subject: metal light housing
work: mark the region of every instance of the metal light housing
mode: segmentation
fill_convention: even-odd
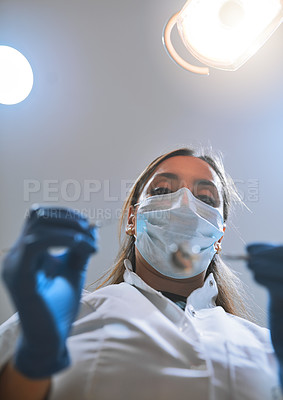
[[[163,37],[163,43],[170,56],[178,64],[189,71],[202,74],[209,74],[209,68],[193,66],[183,59],[176,51],[171,41],[171,31],[176,23],[179,34],[185,46],[195,58],[208,66],[224,70],[235,71],[247,61],[265,42],[279,26],[283,19],[283,0],[188,0],[181,11],[172,16],[164,28]]]

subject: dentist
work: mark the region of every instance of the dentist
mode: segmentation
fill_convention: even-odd
[[[82,290],[89,256],[97,250],[96,232],[83,217],[69,210],[52,213],[40,208],[32,211],[17,242],[4,261],[3,278],[18,312],[0,327],[0,367],[2,371],[0,379],[0,397],[4,399],[43,400],[104,400],[108,399],[163,400],[171,399],[216,400],[273,400],[282,398],[279,375],[282,334],[278,327],[281,292],[278,288],[271,310],[274,345],[271,340],[270,331],[252,322],[240,280],[221,260],[221,244],[232,203],[238,198],[232,181],[225,172],[220,159],[209,155],[201,155],[188,148],[181,148],[157,157],[139,176],[123,206],[121,228],[125,233],[115,264],[108,276],[93,293]],[[266,270],[259,278],[259,269],[272,264],[278,267],[280,260],[272,250],[262,258],[262,248],[249,247],[251,256],[249,265],[258,281],[265,282]],[[183,269],[178,266],[178,247],[181,243],[198,256],[191,259]],[[60,256],[48,254],[47,248],[56,244],[69,247],[69,252]],[[172,263],[172,253],[176,257]]]

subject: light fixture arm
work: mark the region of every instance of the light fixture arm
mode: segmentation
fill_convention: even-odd
[[[167,23],[164,28],[162,38],[163,44],[167,52],[171,59],[183,68],[191,72],[204,75],[209,75],[209,68],[205,67],[201,67],[195,66],[189,63],[182,58],[176,51],[172,43],[171,38],[171,33],[173,28],[177,21],[177,18],[179,14],[179,12],[178,12],[172,16]]]

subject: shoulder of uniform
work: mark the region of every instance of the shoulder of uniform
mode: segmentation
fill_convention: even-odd
[[[273,348],[272,345],[270,331],[268,328],[261,326],[254,322],[248,320],[244,318],[240,317],[227,313],[228,316],[232,319],[236,321],[249,331],[254,337],[256,339],[260,342],[263,343],[271,349]]]

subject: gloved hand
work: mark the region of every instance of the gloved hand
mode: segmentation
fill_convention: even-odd
[[[22,374],[33,379],[49,377],[56,372],[68,366],[70,362],[66,344],[66,340],[78,310],[81,293],[85,278],[87,264],[90,254],[97,250],[96,229],[90,226],[86,218],[72,210],[64,208],[38,207],[34,206],[31,210],[30,214],[25,223],[21,234],[17,241],[4,260],[2,276],[18,312],[21,324],[22,332],[17,345],[14,362],[15,366]],[[59,256],[48,252],[48,248],[55,246],[67,247],[67,251]]]
[[[281,385],[283,389],[283,245],[263,244],[257,243],[246,246],[250,257],[248,262],[248,266],[254,273],[255,280],[266,287],[269,291],[269,323],[273,345],[280,364],[280,375]]]

